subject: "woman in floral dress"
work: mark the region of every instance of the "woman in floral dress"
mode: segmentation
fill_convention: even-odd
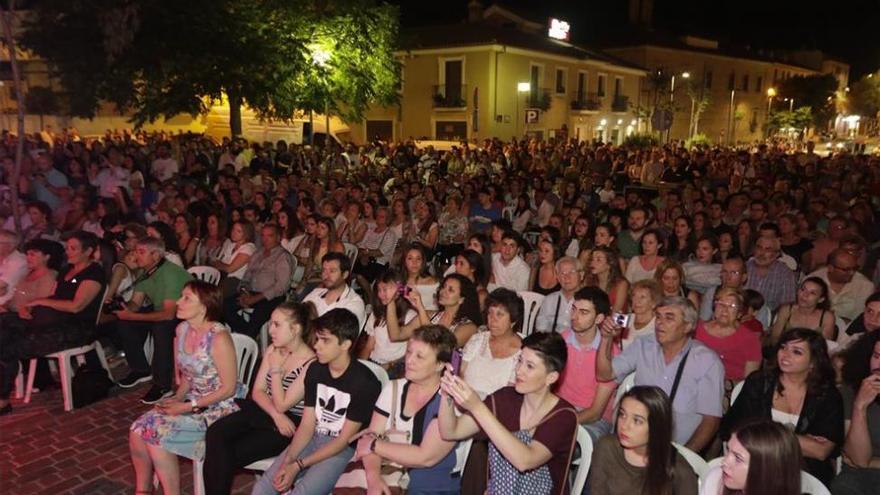
[[[176,329],[177,369],[180,376],[180,384],[176,393],[158,403],[154,409],[144,414],[132,424],[129,438],[131,455],[136,473],[136,493],[151,493],[154,469],[166,495],[180,494],[178,455],[193,459],[203,459],[205,445],[204,438],[207,427],[222,417],[239,410],[233,399],[245,396],[243,386],[237,383],[236,355],[232,338],[226,326],[218,322],[222,315],[222,292],[220,288],[205,282],[194,280],[184,286],[181,297],[177,302],[177,318],[183,320]]]

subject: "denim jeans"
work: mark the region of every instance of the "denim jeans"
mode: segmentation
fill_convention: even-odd
[[[291,495],[321,495],[330,493],[354,454],[354,449],[347,445],[343,450],[335,455],[307,468],[304,472],[299,473],[290,491],[286,492]],[[285,461],[287,453],[286,448],[267,471],[258,479],[253,488],[251,495],[276,495],[280,493],[274,487],[273,480]],[[334,439],[333,437],[316,433],[300,454],[300,458],[306,457]]]

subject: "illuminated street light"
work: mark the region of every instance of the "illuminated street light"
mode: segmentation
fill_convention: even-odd
[[[529,93],[531,90],[531,86],[530,82],[518,82],[516,87],[518,93]],[[515,100],[516,102],[516,122],[515,131],[518,136],[519,134],[520,117],[519,110],[519,97],[517,93]],[[528,126],[527,129],[528,132]]]
[[[681,74],[683,78],[688,79],[690,78],[690,73],[688,72],[684,72]]]
[[[520,92],[529,92],[530,90],[530,83],[528,82],[519,82],[517,85],[517,90]]]

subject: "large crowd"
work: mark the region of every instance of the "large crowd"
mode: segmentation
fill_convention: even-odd
[[[128,375],[113,378],[122,390],[150,382],[143,402],[155,406],[132,423],[129,440],[138,493],[152,493],[154,474],[167,494],[180,493],[178,455],[203,463],[204,491],[228,495],[237,471],[268,458],[252,493],[566,494],[572,491],[578,458],[590,475],[576,490],[594,494],[801,494],[801,469],[840,495],[872,493],[880,478],[880,157],[845,153],[819,156],[809,141],[802,150],[775,143],[688,149],[677,143],[642,148],[567,140],[496,140],[418,147],[414,141],[319,147],[210,138],[201,135],[111,131],[88,139],[67,128],[28,136],[16,178],[16,138],[5,131],[0,140],[0,372],[0,414],[14,414],[10,398],[17,375],[32,373],[37,389],[57,386],[44,358],[28,371],[30,359],[99,341],[83,368],[102,369],[104,351],[127,363]],[[239,383],[237,356],[240,336],[261,341],[260,363],[249,383]],[[691,453],[716,462],[699,474],[684,456]]]

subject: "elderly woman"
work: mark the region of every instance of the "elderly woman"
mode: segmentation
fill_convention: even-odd
[[[636,339],[645,336],[653,336],[655,331],[655,316],[654,312],[658,303],[662,298],[660,288],[653,279],[637,281],[631,286],[629,306],[631,312],[627,327],[621,343],[624,348],[631,344]]]
[[[369,493],[386,493],[392,485],[400,487],[400,468],[389,473],[381,468],[384,463],[408,470],[409,481],[406,489],[408,494],[454,495],[460,492],[460,480],[451,473],[456,464],[455,442],[441,438],[437,417],[441,403],[440,380],[456,346],[455,336],[447,329],[437,324],[418,327],[407,344],[405,377],[386,384],[377,401],[370,425],[358,442],[356,457],[362,460],[366,475],[364,480]],[[337,486],[351,486],[349,475],[344,475]]]
[[[740,381],[760,367],[761,357],[761,347],[760,334],[740,324],[740,320],[745,311],[744,299],[743,294],[739,289],[727,288],[721,288],[715,294],[714,310],[713,319],[707,322],[701,320],[696,324],[695,338],[717,353],[725,369],[725,379],[731,391],[733,383]]]
[[[205,450],[205,433],[210,425],[219,419],[238,410],[233,397],[244,395],[243,387],[235,381],[237,371],[234,344],[227,327],[219,321],[222,316],[222,295],[220,287],[194,279],[186,283],[177,304],[176,317],[183,321],[177,327],[175,340],[177,369],[180,376],[180,385],[172,396],[160,401],[153,410],[146,412],[132,424],[129,436],[129,444],[136,475],[136,494],[151,494],[154,469],[166,494],[180,494],[179,468],[176,455],[181,455],[193,459],[203,459]]]

